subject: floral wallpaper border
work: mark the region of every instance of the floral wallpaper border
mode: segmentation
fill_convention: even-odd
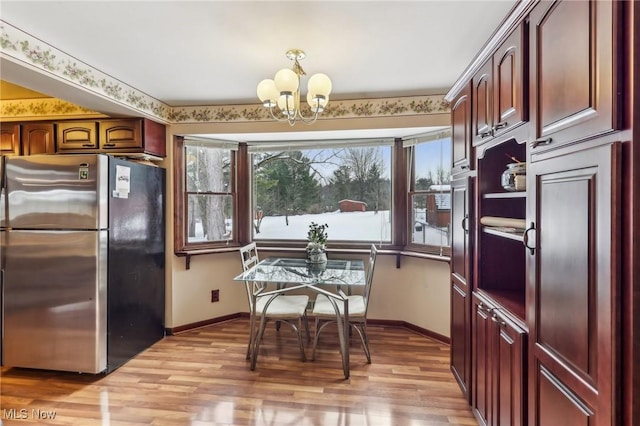
[[[42,73],[49,74],[101,96],[154,117],[169,124],[221,122],[249,122],[272,121],[269,111],[258,103],[245,105],[205,106],[172,107],[72,57],[40,40],[35,38],[4,21],[0,20],[0,53],[26,64]],[[331,101],[319,119],[365,118],[439,114],[449,114],[449,106],[442,95]],[[17,114],[26,114],[27,109],[32,116],[42,116],[53,110],[59,111],[70,110],[72,105],[59,100],[55,103],[22,100],[0,103],[0,117],[8,117]],[[79,113],[88,113],[87,109]]]
[[[40,99],[26,99],[0,100],[0,119],[7,119],[18,118],[25,119],[41,117],[52,118],[60,117],[65,118],[106,117],[105,115],[85,108],[59,99],[51,98],[44,98]]]

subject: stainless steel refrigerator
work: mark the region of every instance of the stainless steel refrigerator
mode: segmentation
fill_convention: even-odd
[[[44,155],[2,158],[0,209],[0,235],[2,330],[2,363],[7,366],[92,373],[110,372],[164,336],[165,282],[164,195],[165,169],[100,154],[80,155]]]

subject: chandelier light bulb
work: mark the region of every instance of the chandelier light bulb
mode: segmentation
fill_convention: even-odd
[[[257,95],[261,102],[266,106],[275,106],[277,100],[279,96],[279,93],[276,87],[274,80],[270,79],[264,79],[258,84],[257,89]]]
[[[277,89],[280,93],[285,92],[290,92],[292,93],[297,91],[299,86],[299,79],[297,74],[293,70],[289,69],[282,69],[276,73],[274,80],[276,85]]]
[[[332,89],[332,84],[330,78],[326,74],[320,73],[312,75],[308,82],[308,92],[312,94],[312,96],[320,95],[324,95],[326,97],[329,95]]]
[[[295,115],[296,110],[295,106],[294,97],[291,95],[280,95],[277,101],[277,104],[284,114],[288,116],[292,116]]]

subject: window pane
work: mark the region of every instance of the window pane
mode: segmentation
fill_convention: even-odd
[[[412,147],[413,155],[412,175],[413,179],[409,186],[414,190],[409,194],[410,208],[409,228],[410,243],[428,246],[442,252],[444,247],[450,247],[449,234],[451,216],[450,211],[450,172],[449,167],[451,159],[451,141],[450,136],[442,139],[419,143]]]
[[[187,176],[186,185],[187,192],[231,192],[230,179],[230,170],[231,152],[229,149],[225,149],[200,145],[186,145],[186,172]]]
[[[188,243],[214,241],[223,241],[232,239],[233,200],[232,196],[224,195],[189,195],[187,200],[189,216],[187,221],[188,231]]]
[[[430,191],[426,193],[415,194],[411,197],[412,215],[413,219],[412,222],[411,243],[439,246],[449,246],[450,204],[450,193],[445,193]]]
[[[311,149],[281,152],[264,152],[253,154],[254,239],[305,240],[310,222],[328,225],[329,244],[334,241],[391,242],[391,146],[362,146],[356,147],[321,149]]]
[[[414,187],[416,191],[433,189],[433,185],[448,185],[450,181],[451,138],[442,139],[418,144],[414,146],[414,168],[415,172],[414,183]]]

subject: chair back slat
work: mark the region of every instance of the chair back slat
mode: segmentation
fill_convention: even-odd
[[[257,243],[253,242],[240,248],[240,254],[244,273],[254,266],[259,263],[259,257],[256,244]],[[245,284],[250,310],[253,310],[252,302],[252,298],[251,296],[264,288],[264,283],[260,282],[245,280]]]
[[[365,304],[365,314],[368,309],[368,305],[372,284],[375,266],[377,254],[378,251],[374,244],[372,244],[367,265],[366,264],[365,286],[363,295]]]

